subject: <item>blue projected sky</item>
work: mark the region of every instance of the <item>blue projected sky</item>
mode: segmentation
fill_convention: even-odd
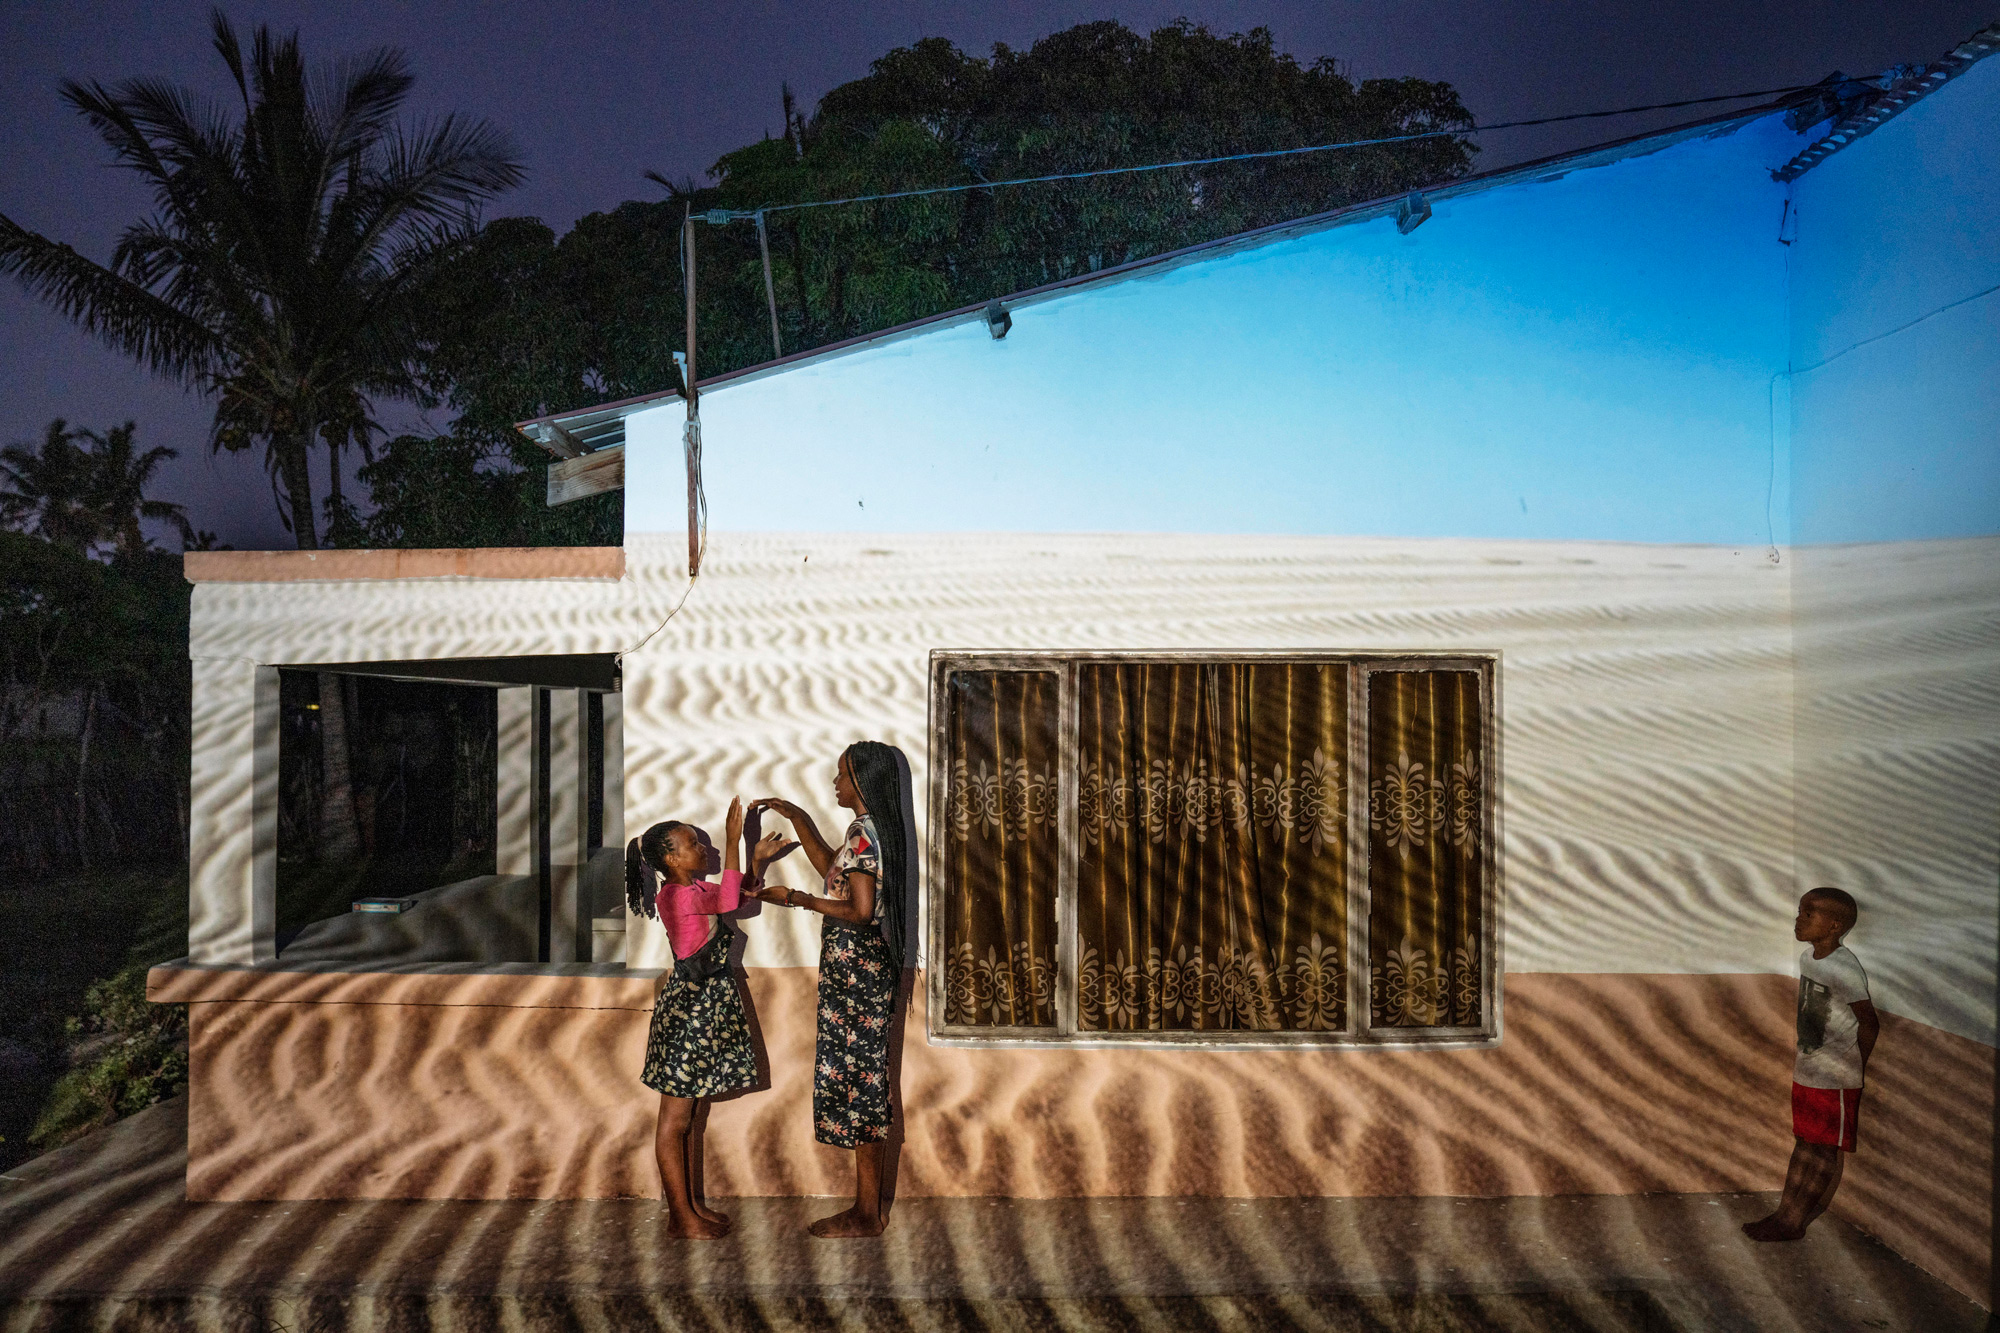
[[[1757,544],[1784,542],[1783,433],[1772,431],[1771,383],[1785,359],[1784,248],[1776,242],[1784,192],[1767,174],[1801,142],[1774,117],[1738,131],[1546,180],[1437,200],[1434,217],[1406,237],[1387,218],[1342,226],[1020,308],[1004,342],[975,320],[705,393],[703,423],[712,523],[731,529],[1156,531],[1592,539]],[[627,529],[672,530],[684,520],[678,404],[629,422]]]

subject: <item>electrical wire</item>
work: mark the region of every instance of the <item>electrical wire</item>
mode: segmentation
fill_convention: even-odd
[[[764,214],[1058,182],[1285,157],[1611,117],[1807,91],[1818,84],[1805,84],[1612,109],[1533,118],[1367,139],[1030,177],[772,205],[746,210],[712,210],[702,217],[711,222],[750,218],[760,222]],[[706,552],[708,533],[706,496],[699,470],[699,444],[694,453],[699,533],[695,566],[698,571]],[[691,594],[699,575],[691,572],[681,597],[663,619],[637,643],[617,654],[621,658],[642,648],[678,614]]]
[[[752,210],[714,210],[731,218],[744,218],[771,213],[984,190],[1039,183],[1049,183],[1316,153],[1602,118],[1800,92],[1819,85],[1806,84],[1606,110],[1543,117],[1369,139],[1083,171],[873,194],[843,198],[767,205]]]
[[[616,656],[622,661],[624,657],[641,649],[675,617],[686,603],[697,581],[699,571],[705,564],[708,535],[708,509],[705,490],[705,482],[700,469],[700,447],[698,442],[694,447],[695,484],[699,533],[694,568],[689,574],[687,584],[676,604],[644,637],[631,647],[619,650]]]

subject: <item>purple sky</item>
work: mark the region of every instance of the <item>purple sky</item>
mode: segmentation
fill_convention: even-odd
[[[1226,33],[1263,25],[1300,61],[1336,55],[1358,76],[1412,75],[1450,81],[1482,122],[1548,115],[1813,81],[1837,67],[1853,74],[1936,57],[1993,17],[1993,0],[1768,0],[1596,0],[1483,0],[1249,0],[1245,3],[1117,0],[926,4],[908,0],[642,6],[610,0],[597,4],[322,2],[229,5],[239,31],[261,22],[300,30],[313,60],[389,44],[407,50],[419,80],[413,107],[483,114],[514,133],[531,174],[493,213],[536,215],[558,228],[629,198],[657,197],[640,174],[699,175],[721,153],[779,127],[779,82],[787,80],[807,104],[888,49],[936,34],[982,55],[996,41],[1018,46],[1078,22],[1114,17],[1143,32],[1183,15]],[[0,5],[0,213],[104,261],[121,226],[145,212],[147,199],[57,95],[59,79],[163,76],[221,97],[227,80],[207,41],[207,3],[144,2]],[[6,279],[0,286],[0,442],[35,438],[55,415],[100,429],[136,417],[142,443],[180,449],[158,493],[185,503],[196,522],[239,547],[287,546],[257,455],[211,458],[205,446],[208,406],[89,341]],[[1478,165],[1491,168],[1694,117],[1698,110],[1492,135]],[[388,404],[379,415],[394,429],[419,427],[415,413]]]

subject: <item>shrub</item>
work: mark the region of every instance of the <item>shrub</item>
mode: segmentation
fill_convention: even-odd
[[[43,1152],[180,1093],[186,1087],[188,1066],[186,1006],[150,1003],[145,997],[146,966],[135,965],[92,985],[86,993],[83,1016],[68,1019],[66,1030],[76,1065],[55,1084],[29,1139]]]

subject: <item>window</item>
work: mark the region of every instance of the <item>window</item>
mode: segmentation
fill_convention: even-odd
[[[930,1036],[943,1042],[1286,1044],[1491,1042],[1499,1036],[1496,654],[932,654],[929,830]]]

